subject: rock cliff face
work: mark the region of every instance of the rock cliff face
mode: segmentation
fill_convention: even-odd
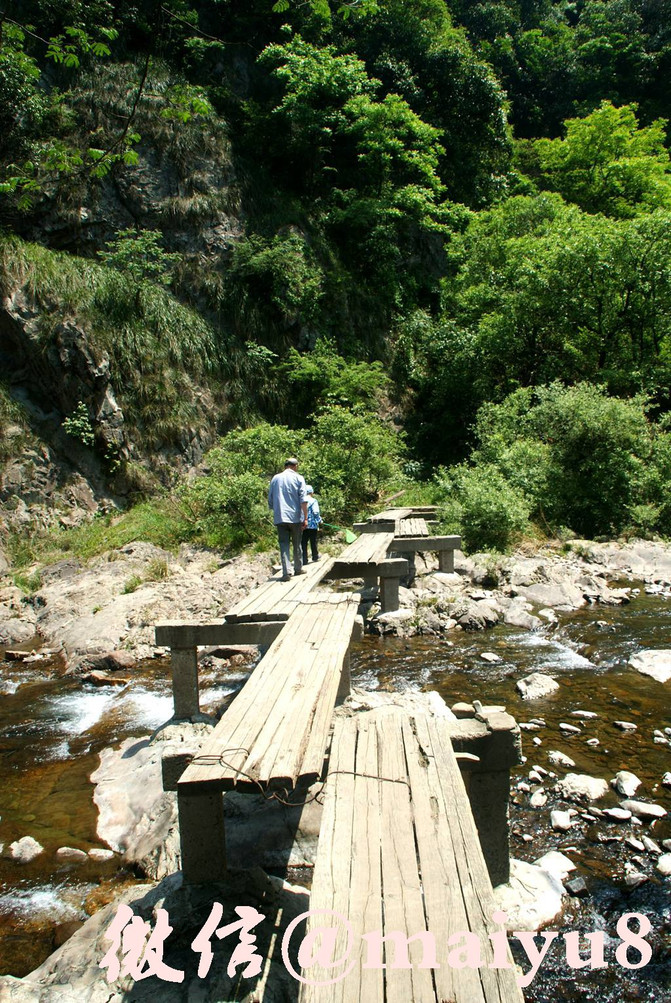
[[[172,480],[176,472],[200,463],[204,451],[213,444],[219,418],[211,387],[203,376],[187,379],[188,393],[178,390],[177,397],[189,398],[190,417],[173,422],[169,437],[155,432],[160,420],[147,403],[143,422],[133,421],[120,388],[130,382],[111,352],[101,347],[93,319],[75,308],[69,290],[56,283],[53,297],[38,279],[12,267],[10,247],[0,271],[0,389],[21,407],[23,422],[11,423],[0,413],[0,477],[0,516],[13,528],[79,523],[97,511],[118,507],[137,488]],[[202,290],[211,280],[216,286],[221,267],[242,232],[240,201],[225,120],[213,114],[178,124],[162,114],[169,107],[172,82],[164,69],[153,69],[132,125],[140,135],[137,165],[117,165],[103,180],[62,178],[40,196],[32,212],[12,221],[12,228],[28,241],[71,253],[70,268],[83,267],[123,228],[161,230],[163,248],[182,255],[173,286],[179,299],[193,303],[206,320],[213,310]],[[136,67],[117,63],[100,69],[72,99],[77,115],[73,142],[101,130],[113,140],[137,81]],[[85,406],[95,439],[91,447],[64,431],[63,422],[81,401]],[[158,364],[149,352],[142,360],[155,386],[161,383],[168,363],[180,370],[179,360]],[[129,276],[127,294],[129,301],[138,293]]]
[[[111,385],[109,359],[93,352],[84,330],[69,319],[57,319],[53,338],[45,351],[39,332],[42,310],[28,300],[23,289],[13,289],[3,298],[0,310],[0,367],[9,377],[12,397],[22,406],[30,431],[19,449],[8,459],[0,473],[0,504],[11,527],[18,530],[27,525],[72,524],[89,517],[101,507],[112,507],[118,500],[107,486],[101,455],[130,456],[131,446],[125,429],[123,411],[117,402]],[[80,400],[86,404],[95,431],[98,449],[94,451],[66,433],[62,426],[63,418],[72,411]]]
[[[55,308],[51,316],[21,288],[11,288],[0,302],[0,371],[4,372],[8,392],[24,414],[20,425],[0,423],[0,433],[6,444],[0,455],[0,510],[11,528],[78,524],[97,512],[119,507],[138,485],[138,477],[166,483],[176,472],[197,464],[215,439],[216,410],[208,387],[192,387],[200,420],[197,425],[186,423],[166,442],[143,438],[136,427],[130,426],[114,389],[123,374],[115,374],[108,354],[95,346],[87,328]],[[89,444],[66,432],[63,420],[74,412],[80,402],[84,405],[93,439]],[[46,323],[51,325],[48,339],[43,336]]]

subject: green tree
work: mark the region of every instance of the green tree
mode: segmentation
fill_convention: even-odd
[[[508,169],[511,150],[505,112],[505,99],[499,84],[487,63],[475,54],[464,31],[453,24],[446,4],[440,0],[389,0],[364,16],[352,15],[343,29],[365,62],[370,75],[380,80],[384,93],[400,95],[422,121],[439,130],[441,143],[438,173],[450,199],[472,205],[483,205],[501,194]]]
[[[403,451],[402,438],[379,418],[368,413],[358,413],[342,406],[332,406],[318,414],[302,451],[302,471],[323,498],[323,509],[335,520],[350,519],[377,498],[384,485],[399,472],[399,461]]]
[[[446,287],[448,307],[455,311],[458,323],[471,331],[476,397],[481,401],[502,396],[519,386],[541,384],[558,378],[572,382],[587,378],[602,382],[618,394],[662,388],[668,383],[669,312],[671,308],[671,245],[668,213],[660,210],[631,220],[616,220],[585,214],[575,207],[565,205],[557,194],[535,197],[517,197],[474,219],[461,241],[455,241],[455,255],[461,264],[455,281]]]
[[[139,230],[132,227],[118,232],[115,240],[108,243],[106,251],[99,251],[98,255],[104,263],[130,275],[136,282],[151,281],[166,285],[170,283],[173,266],[183,257],[178,253],[169,253],[161,247],[162,233],[158,230]]]
[[[565,526],[586,536],[618,532],[635,523],[636,511],[654,496],[650,468],[655,467],[657,483],[669,477],[659,450],[658,460],[654,460],[655,427],[648,421],[643,398],[624,400],[608,396],[603,389],[584,383],[569,388],[555,382],[549,386],[518,390],[499,405],[487,404],[479,412],[476,424],[477,447],[472,458],[477,470],[484,472],[493,465],[516,491],[523,490],[534,518],[550,528]]]
[[[584,118],[570,119],[565,122],[566,137],[559,139],[540,139],[523,144],[520,158],[522,169],[526,168],[542,188],[557,192],[589,213],[601,212],[616,217],[629,217],[658,208],[671,208],[671,164],[665,144],[665,121],[659,120],[646,127],[640,127],[636,115],[636,106],[615,107],[605,100],[598,109]]]
[[[379,404],[382,393],[390,391],[390,382],[381,363],[377,361],[370,363],[347,360],[336,352],[334,342],[326,338],[319,338],[312,352],[300,353],[295,349],[291,349],[280,368],[282,382],[287,384],[287,409],[291,411],[293,423],[307,420],[327,406],[338,405],[350,408],[359,406],[374,412]]]

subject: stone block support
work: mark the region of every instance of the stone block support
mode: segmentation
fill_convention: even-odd
[[[510,768],[521,762],[521,745],[519,729],[514,719],[507,713],[496,712],[486,715],[476,715],[453,722],[449,725],[454,752],[465,752],[477,757],[477,761],[465,759],[459,761],[487,867],[494,886],[508,881],[510,873],[509,814]]]
[[[467,791],[483,854],[493,886],[507,882],[510,875],[509,818],[509,799],[510,773],[506,770],[491,772],[472,770],[468,773]]]
[[[341,705],[350,694],[351,690],[350,655],[349,648],[344,658],[341,672],[340,683],[336,699],[336,705]]]
[[[171,665],[174,706],[174,715],[176,719],[191,719],[199,713],[199,694],[197,650],[194,646],[187,648],[171,648]]]
[[[399,609],[399,585],[401,578],[407,577],[408,571],[408,560],[402,559],[388,559],[378,564],[377,568],[380,579],[380,599],[382,612],[391,612]]]
[[[184,880],[192,884],[201,884],[225,880],[226,874],[226,858],[223,799],[220,791],[185,793],[178,789],[178,807],[182,869]]]
[[[439,570],[440,572],[449,573],[453,573],[455,565],[454,556],[454,550],[438,550]]]

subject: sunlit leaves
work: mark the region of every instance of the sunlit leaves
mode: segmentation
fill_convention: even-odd
[[[90,54],[97,58],[103,58],[110,55],[110,49],[106,42],[93,38],[84,29],[72,26],[64,28],[64,33],[49,39],[47,44],[46,57],[69,68],[79,68],[82,57]],[[111,28],[99,27],[95,30],[107,41],[111,41],[117,38],[118,32]]]
[[[610,102],[603,102],[599,108],[584,118],[569,119],[565,124],[566,133],[564,138],[552,140],[540,139],[524,144],[520,151],[520,163],[537,181],[540,187],[556,191],[588,212],[601,212],[618,217],[631,217],[658,207],[671,207],[671,164],[665,144],[665,121],[658,120],[645,127],[639,126],[635,106],[614,107]]]

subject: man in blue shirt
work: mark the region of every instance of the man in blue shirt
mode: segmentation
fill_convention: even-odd
[[[298,461],[294,456],[286,460],[284,470],[273,477],[269,486],[268,505],[273,510],[274,522],[277,529],[282,567],[282,580],[287,581],[290,577],[290,543],[293,549],[293,558],[294,574],[305,574],[302,564],[301,538],[303,529],[307,526],[307,496],[305,479],[297,471]]]

